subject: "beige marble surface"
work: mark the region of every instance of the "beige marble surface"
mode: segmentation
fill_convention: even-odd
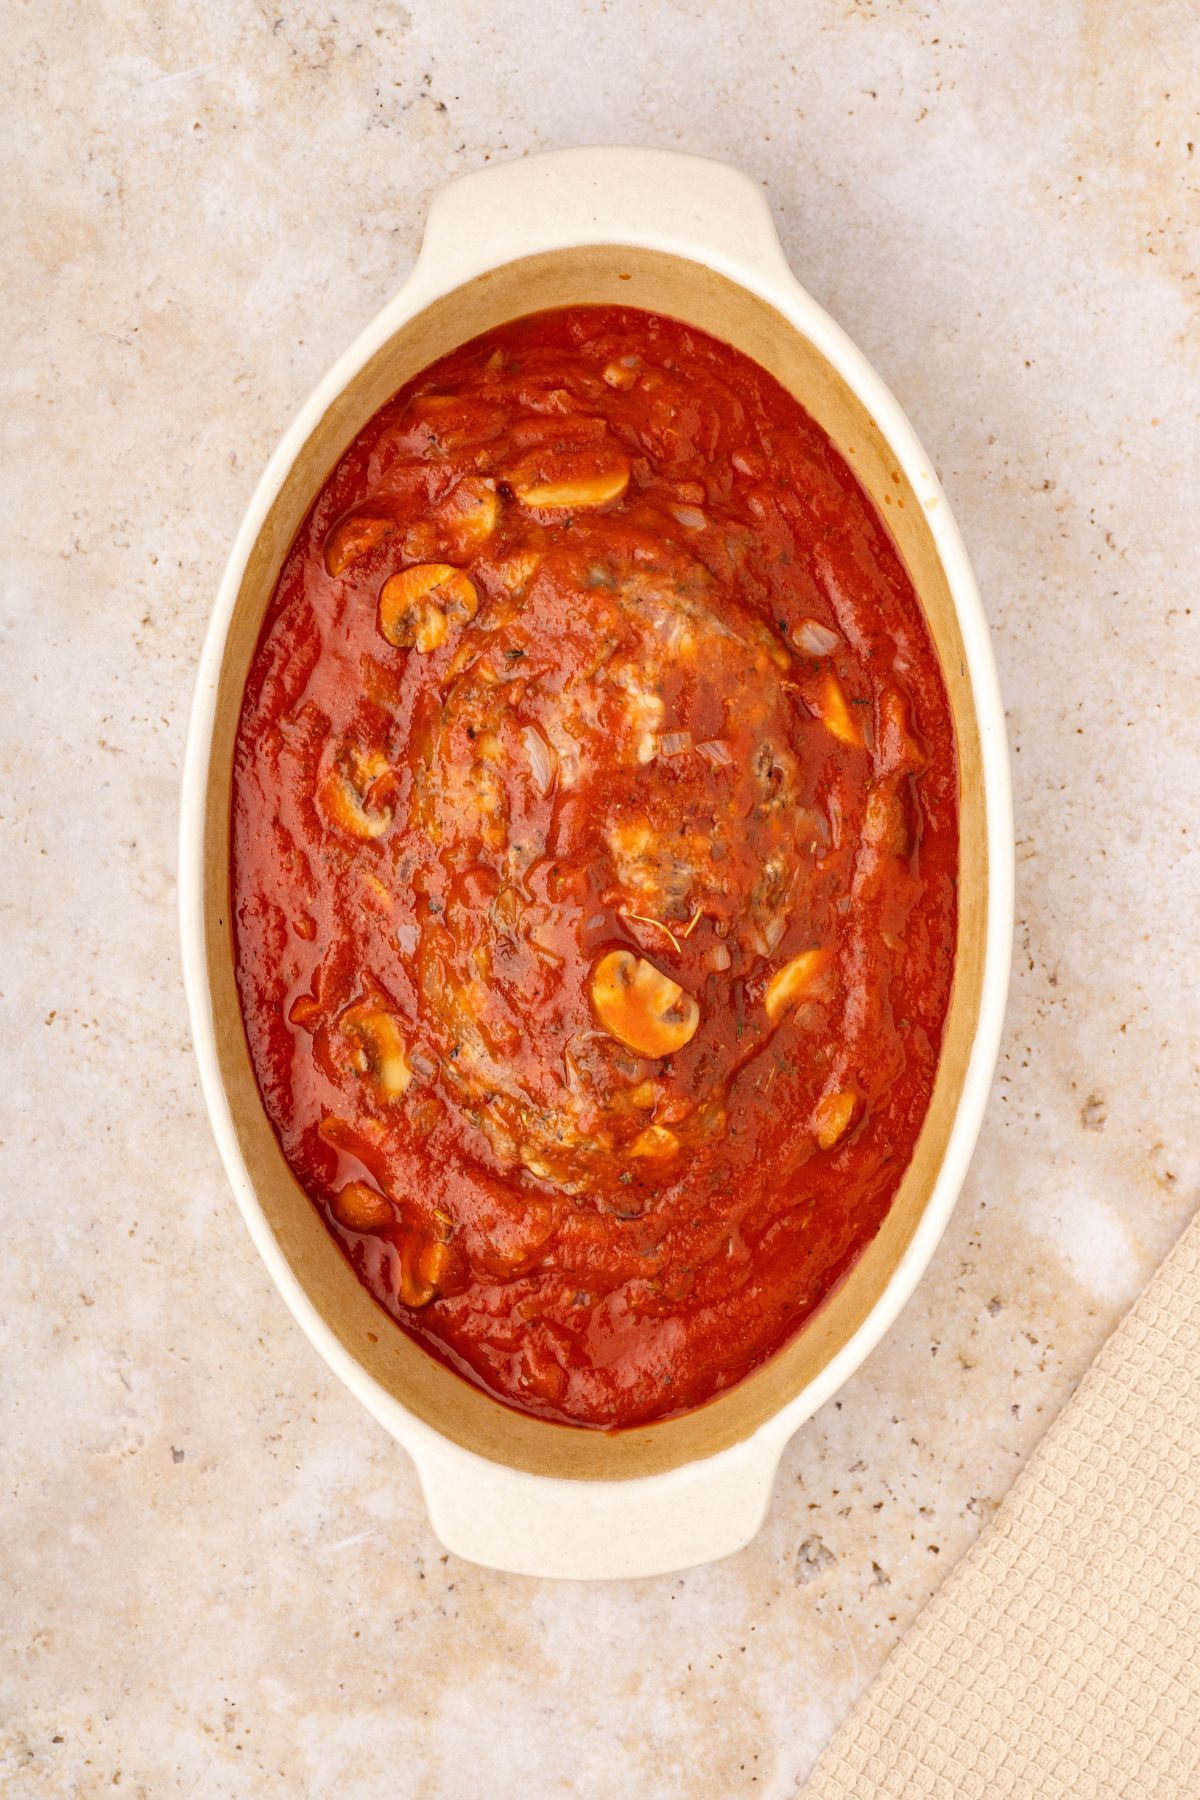
[[[1196,970],[1200,959],[1200,652],[1195,540],[1200,16],[1190,4],[836,2],[413,0],[411,5],[13,3],[4,41],[4,573],[0,667],[3,1139],[0,1786],[5,1795],[406,1796],[791,1796],[828,1733],[992,1511],[1044,1427],[1200,1199]],[[191,675],[225,549],[266,453],[309,386],[411,266],[427,197],[452,173],[525,150],[606,139],[690,148],[737,162],[764,181],[796,271],[854,334],[894,387],[942,471],[979,571],[1009,704],[1020,837],[1017,956],[1005,1049],[982,1143],[956,1217],[918,1294],[881,1350],[790,1446],[765,1531],[737,1558],[678,1578],[593,1589],[500,1577],[446,1558],[429,1531],[410,1463],[323,1369],[268,1284],[228,1194],[200,1107],[179,983],[173,898],[176,791]]]

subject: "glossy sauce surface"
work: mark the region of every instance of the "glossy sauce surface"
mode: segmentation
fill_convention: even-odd
[[[951,984],[956,915],[956,754],[943,680],[913,589],[880,517],[826,436],[768,374],[730,347],[672,321],[629,309],[579,308],[528,317],[473,342],[425,372],[375,415],[325,484],[285,563],[248,679],[235,756],[232,857],[238,980],[254,1071],[285,1154],[360,1275],[385,1308],[428,1349],[505,1402],[549,1418],[610,1429],[701,1404],[781,1347],[876,1232],[910,1156],[930,1096]]]

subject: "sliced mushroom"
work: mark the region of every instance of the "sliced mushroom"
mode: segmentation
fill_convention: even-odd
[[[329,536],[325,545],[324,560],[327,572],[332,576],[338,576],[349,566],[396,532],[397,526],[394,519],[374,515],[354,513],[343,519]]]
[[[629,460],[619,452],[580,449],[564,454],[543,454],[510,475],[509,480],[515,494],[524,505],[535,508],[581,510],[598,508],[621,498],[630,482]]]
[[[405,1239],[400,1252],[398,1290],[402,1303],[413,1308],[420,1308],[431,1302],[444,1282],[452,1262],[452,1252],[445,1242],[413,1235]]]
[[[414,415],[433,434],[439,449],[448,450],[489,442],[499,436],[507,421],[505,412],[500,408],[461,394],[424,393],[414,401]]]
[[[396,1018],[384,1008],[368,1003],[363,1003],[350,1008],[341,1018],[341,1029],[355,1044],[355,1064],[360,1073],[370,1076],[380,1098],[389,1101],[399,1098],[407,1089],[412,1079],[405,1041]]]
[[[497,575],[509,593],[517,596],[522,595],[543,559],[539,551],[521,550],[495,565]]]
[[[427,514],[408,526],[403,541],[404,554],[410,560],[422,562],[443,558],[465,561],[472,557],[494,530],[500,514],[500,500],[491,482],[480,477],[470,476],[463,479]]]
[[[850,746],[863,746],[863,735],[851,712],[838,677],[831,669],[824,674],[817,702],[819,713],[828,730],[840,741]]]
[[[631,1157],[655,1160],[665,1160],[674,1156],[679,1151],[679,1141],[675,1133],[661,1125],[651,1124],[636,1137],[628,1149]]]
[[[415,647],[419,652],[429,653],[445,642],[452,621],[465,622],[475,618],[478,602],[474,585],[464,572],[446,563],[428,563],[415,565],[389,578],[381,591],[379,605],[379,628],[388,642],[399,648]]]
[[[351,1180],[332,1198],[331,1209],[336,1220],[345,1229],[364,1234],[376,1234],[386,1230],[395,1223],[395,1212],[390,1200],[363,1180]]]
[[[898,856],[906,855],[910,847],[910,841],[907,816],[902,794],[898,791],[890,777],[871,787],[867,794],[863,822],[863,841],[874,849],[888,851]]]
[[[667,1057],[685,1046],[694,1035],[701,1018],[696,1000],[650,962],[625,950],[615,950],[602,957],[593,970],[591,985],[593,1005],[601,1024],[613,1037],[641,1055],[651,1058]]]
[[[880,694],[878,706],[878,738],[876,750],[877,767],[881,772],[918,774],[926,767],[927,758],[913,734],[909,718],[909,710],[904,696],[894,689],[887,688]]]
[[[818,1102],[814,1114],[814,1130],[818,1146],[823,1150],[829,1150],[843,1137],[853,1118],[857,1102],[855,1093],[847,1088],[824,1094]]]
[[[788,1008],[801,999],[809,990],[827,961],[827,952],[822,949],[811,949],[800,953],[791,959],[772,975],[767,985],[764,1002],[769,1019],[775,1023]]]
[[[330,823],[352,836],[364,839],[377,839],[389,828],[393,817],[393,807],[372,800],[371,788],[391,771],[386,757],[379,751],[365,751],[356,747],[345,747],[328,768],[318,784],[317,795],[322,810]]]
[[[493,484],[481,478],[470,476],[462,480],[437,510],[437,521],[443,530],[450,553],[466,560],[493,533],[499,517],[500,503]]]

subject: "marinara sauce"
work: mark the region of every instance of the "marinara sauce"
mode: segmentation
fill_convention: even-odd
[[[372,1295],[425,1348],[502,1401],[548,1419],[612,1429],[704,1403],[777,1350],[839,1281],[878,1228],[910,1157],[931,1093],[952,977],[956,916],[956,752],[943,677],[912,586],[882,520],[833,444],[780,385],[738,351],[676,321],[627,308],[579,307],[527,317],[477,339],[423,372],[374,416],[325,483],[285,562],[248,678],[235,754],[232,839],[237,972],[250,1051],[267,1111],[289,1162]]]

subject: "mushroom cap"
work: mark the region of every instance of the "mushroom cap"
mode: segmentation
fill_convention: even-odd
[[[592,973],[591,997],[598,1020],[607,1032],[638,1054],[650,1058],[664,1058],[683,1048],[692,1039],[700,1022],[700,1010],[695,998],[648,960],[618,948],[600,958]]]

